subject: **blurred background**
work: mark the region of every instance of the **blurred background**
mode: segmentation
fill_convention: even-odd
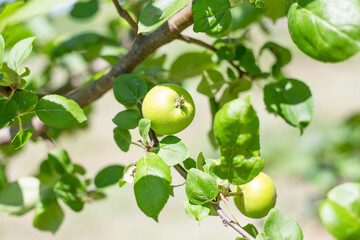
[[[262,82],[255,83],[250,91],[242,95],[251,94],[252,102],[260,120],[261,155],[265,160],[265,170],[274,180],[278,191],[277,207],[293,217],[301,226],[305,239],[317,239],[328,240],[333,239],[322,226],[317,216],[317,208],[329,189],[342,182],[360,180],[360,127],[360,69],[360,54],[343,63],[333,64],[326,64],[314,61],[298,50],[291,40],[288,32],[286,19],[282,18],[275,22],[264,20],[264,24],[270,32],[266,34],[260,26],[252,26],[250,34],[253,49],[256,53],[264,43],[270,40],[290,49],[293,56],[292,61],[285,68],[285,74],[289,77],[304,81],[311,88],[315,106],[313,120],[303,135],[279,118],[267,112],[263,101]],[[208,217],[200,224],[188,217],[182,207],[185,195],[184,187],[175,188],[175,197],[171,197],[160,214],[158,223],[144,215],[137,206],[131,185],[129,184],[120,189],[116,185],[106,190],[107,198],[86,205],[82,212],[76,213],[60,202],[65,210],[65,220],[55,235],[37,230],[32,225],[33,211],[20,217],[0,216],[0,239],[140,239],[174,240],[181,239],[234,239],[237,235],[233,229],[224,227],[219,217]],[[115,126],[111,120],[118,112],[124,109],[114,98],[111,90],[94,104],[87,129],[63,135],[56,140],[56,145],[67,150],[73,162],[83,165],[87,170],[86,176],[93,178],[100,169],[112,164],[126,165],[136,160],[144,154],[142,149],[132,145],[128,153],[123,153],[114,142],[112,130]],[[111,23],[115,18],[126,31],[126,24],[121,21],[110,1],[104,1],[97,12],[85,21],[72,17],[68,13],[75,1],[65,3],[52,8],[50,16],[30,16],[18,31],[37,36],[37,41],[42,42],[54,38],[59,41],[84,32],[93,32],[107,35],[111,34]],[[219,153],[212,146],[207,136],[211,126],[211,116],[207,97],[195,92],[201,76],[182,82],[193,97],[197,111],[194,121],[187,129],[177,135],[182,138],[189,148],[194,159],[201,150],[207,158],[217,158]],[[47,156],[48,147],[43,141],[28,143],[24,149],[7,160],[5,154],[1,157],[8,161],[7,174],[10,182],[24,176],[33,175],[38,172],[39,165]],[[159,49],[156,55],[167,54],[165,69],[170,67],[176,57],[188,51],[205,51],[201,48],[179,41],[175,41]],[[61,60],[72,66],[71,70],[83,78],[91,77],[88,73],[83,74],[86,64],[79,54],[70,54]],[[25,63],[34,73],[41,72],[44,66],[44,59],[36,55]],[[235,210],[239,223],[251,222],[262,230],[263,220],[247,219]],[[58,72],[52,74],[52,86],[60,86],[63,76],[68,74],[59,68]],[[195,34],[190,27],[184,33],[210,43],[214,40],[202,34]],[[265,69],[275,61],[270,54],[264,53],[261,62]],[[92,62],[92,67],[101,70],[108,65],[104,60],[97,59]],[[173,184],[180,184],[185,181],[173,171]],[[33,84],[39,84],[43,79],[34,77]],[[133,133],[133,139],[140,138],[136,129]],[[121,35],[121,29],[115,33]],[[120,55],[122,50],[117,48]]]

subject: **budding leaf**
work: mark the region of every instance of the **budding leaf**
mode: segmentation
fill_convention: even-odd
[[[22,130],[21,129],[13,139],[11,142],[12,147],[16,150],[21,148],[31,137],[34,129],[34,127],[30,127],[32,128]]]
[[[54,193],[55,191],[57,197],[59,198],[73,210],[77,212],[81,211],[83,209],[85,201],[83,197],[86,193],[84,184],[74,175],[68,174],[64,174],[61,178],[59,182],[54,186]]]

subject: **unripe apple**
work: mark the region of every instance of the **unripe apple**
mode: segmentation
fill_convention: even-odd
[[[261,218],[266,216],[271,209],[275,206],[276,202],[276,191],[275,186],[273,182],[269,176],[264,173],[261,173],[249,182],[243,185],[235,186],[235,192],[241,193],[233,198],[236,206],[240,211],[244,215],[251,218]]]
[[[151,120],[151,127],[158,135],[168,135],[177,133],[185,129],[193,120],[195,113],[195,108],[193,100],[190,94],[183,88],[177,85],[171,84],[161,84],[163,85],[158,85],[151,89],[146,95],[143,101],[142,108],[142,112],[144,117]]]

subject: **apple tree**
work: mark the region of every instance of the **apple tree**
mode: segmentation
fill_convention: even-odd
[[[281,239],[298,240],[304,238],[299,224],[288,215],[276,208],[276,188],[270,177],[262,172],[266,160],[260,155],[259,126],[261,120],[251,102],[250,93],[256,83],[262,88],[267,110],[298,130],[301,136],[313,118],[314,102],[310,88],[295,76],[288,76],[283,69],[292,59],[290,50],[273,41],[264,41],[259,49],[254,43],[250,33],[255,26],[268,33],[267,22],[283,18],[287,21],[289,33],[294,44],[307,56],[322,62],[335,63],[349,59],[360,50],[360,0],[180,0],[124,1],[112,0],[66,1],[32,0],[16,1],[6,0],[0,2],[0,142],[2,155],[0,165],[0,212],[12,215],[19,215],[34,211],[33,224],[36,229],[56,233],[64,219],[63,206],[78,212],[89,202],[107,197],[103,191],[104,187],[117,184],[119,188],[127,184],[132,184],[139,211],[156,221],[175,187],[182,187],[186,194],[182,208],[190,218],[200,222],[209,216],[215,216],[239,233],[238,239],[276,240]],[[87,119],[92,117],[92,104],[110,90],[115,99],[127,109],[113,115],[113,137],[120,150],[126,153],[139,146],[145,154],[127,166],[120,163],[98,170],[98,175],[88,178],[85,167],[74,163],[65,149],[56,146],[57,139],[64,134],[87,128]],[[347,182],[332,189],[319,208],[319,216],[326,229],[336,238],[345,240],[360,239],[360,182]],[[217,159],[206,158],[206,152],[191,153],[185,142],[175,135],[190,125],[197,108],[187,90],[182,87],[183,79],[200,79],[196,91],[208,98],[208,110],[212,116],[209,120],[212,127],[208,135],[214,147],[220,150]],[[79,21],[88,21],[105,5],[111,5],[118,13],[117,17],[108,21],[106,33],[84,32],[66,37],[55,31],[51,34],[44,33],[52,26],[52,20],[62,14],[66,14]],[[38,167],[38,172],[32,176],[24,176],[12,182],[7,181],[6,166],[11,157],[32,141],[45,141],[49,147],[47,157]],[[165,65],[166,54],[160,55],[157,49],[173,41],[181,41],[202,47],[203,51],[181,52],[169,67]],[[259,230],[251,223],[240,223],[224,210],[231,198],[241,213],[252,218],[266,217],[263,230]],[[181,186],[172,186],[172,167],[184,178],[185,184]],[[269,69],[262,65],[263,52],[271,53],[275,60]],[[64,72],[62,87],[56,84],[56,73],[59,69]],[[107,63],[100,69],[93,66],[100,58]],[[41,70],[31,67],[37,59],[42,59]],[[75,56],[82,64],[82,69],[78,71],[76,62],[70,56]],[[131,129],[138,129],[140,139],[130,133]],[[184,34],[185,28],[194,31],[191,36]]]

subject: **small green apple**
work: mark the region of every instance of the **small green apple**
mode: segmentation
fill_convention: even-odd
[[[190,94],[183,88],[177,85],[171,84],[161,84],[163,85],[158,85],[151,89],[146,95],[143,101],[142,108],[142,112],[144,117],[151,120],[151,127],[158,135],[168,135],[177,133],[185,129],[193,120],[195,113],[195,108],[193,100]]]
[[[264,173],[261,173],[249,182],[243,185],[235,186],[235,192],[242,193],[235,196],[234,201],[236,206],[240,211],[244,215],[251,218],[261,218],[266,216],[271,209],[275,206],[276,202],[276,191],[275,186],[273,182],[269,176]]]

